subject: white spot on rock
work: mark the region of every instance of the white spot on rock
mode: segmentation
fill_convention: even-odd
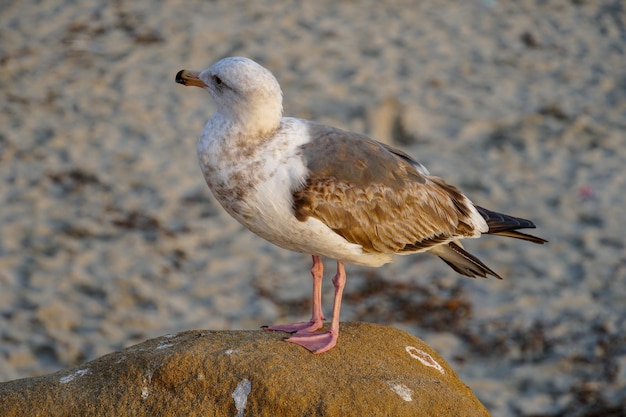
[[[174,345],[170,343],[161,342],[156,348],[158,350],[159,350],[171,347]]]
[[[151,382],[151,378],[153,374],[153,372],[151,369],[147,369],[142,377],[142,382],[145,384],[150,384]]]
[[[237,349],[229,349],[225,351],[225,354],[228,355],[239,353],[239,350]]]
[[[65,384],[70,382],[75,379],[75,378],[84,376],[85,374],[89,373],[89,369],[88,368],[86,369],[81,369],[70,375],[65,376],[60,378],[59,381],[60,383]]]
[[[247,401],[247,397],[251,391],[251,383],[248,379],[244,379],[239,382],[232,395],[235,403],[235,406],[238,412],[236,417],[243,417]]]
[[[391,389],[393,391],[400,396],[403,400],[408,402],[412,401],[412,397],[413,391],[408,387],[400,383],[395,382],[391,381],[387,381],[387,382]]]
[[[423,365],[437,369],[441,374],[445,374],[445,371],[441,365],[432,358],[432,356],[425,352],[412,346],[406,346],[406,350],[409,355],[415,359],[419,360]]]
[[[141,398],[142,400],[146,400],[148,398],[149,394],[149,390],[147,385],[151,384],[151,379],[153,374],[153,370],[149,369],[147,369],[142,377],[142,385],[143,383],[141,390]]]

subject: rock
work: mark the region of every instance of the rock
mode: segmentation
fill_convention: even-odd
[[[5,417],[31,415],[131,416],[392,416],[489,416],[488,411],[441,357],[421,340],[403,331],[380,325],[351,322],[342,324],[339,345],[327,353],[315,355],[294,344],[283,342],[286,333],[257,331],[191,331],[160,337],[104,356],[76,367],[40,377],[21,379],[0,384],[0,415]]]

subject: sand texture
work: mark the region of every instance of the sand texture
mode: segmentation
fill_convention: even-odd
[[[536,221],[539,235],[551,241],[544,247],[493,236],[465,243],[467,248],[506,279],[474,280],[461,277],[436,258],[425,255],[405,257],[379,269],[349,266],[342,320],[366,321],[400,327],[436,348],[494,416],[615,416],[626,415],[626,7],[620,0],[522,1],[474,0],[273,2],[177,0],[160,1],[22,0],[0,4],[0,381],[45,374],[78,364],[156,336],[192,329],[229,330],[304,319],[309,315],[310,257],[281,250],[246,231],[215,203],[196,163],[195,140],[214,108],[206,92],[174,84],[174,75],[182,68],[203,69],[224,56],[245,55],[270,68],[283,86],[285,115],[306,118],[365,133],[405,149],[433,173],[460,187],[476,204]],[[329,315],[333,288],[327,280],[324,293],[325,311]],[[334,272],[333,261],[326,261],[329,278]]]

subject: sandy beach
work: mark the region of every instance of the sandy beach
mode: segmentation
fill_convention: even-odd
[[[341,319],[367,321],[401,328],[425,340],[444,357],[494,416],[626,416],[626,8],[622,1],[521,1],[477,0],[273,2],[166,0],[160,2],[25,0],[0,7],[0,382],[49,373],[157,336],[192,329],[255,329],[263,325],[309,318],[310,256],[278,249],[244,229],[217,204],[203,180],[196,158],[196,140],[215,107],[206,92],[177,85],[173,76],[182,68],[204,69],[224,56],[248,56],[270,69],[283,87],[285,115],[306,118],[366,134],[406,150],[434,174],[461,188],[477,205],[535,221],[538,235],[551,242],[543,246],[488,236],[464,246],[506,279],[473,280],[458,275],[435,257],[424,255],[405,257],[378,269],[350,266]],[[331,309],[333,261],[326,259],[325,312]]]

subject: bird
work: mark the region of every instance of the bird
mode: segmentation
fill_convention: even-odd
[[[395,255],[426,253],[436,255],[458,273],[470,277],[501,277],[476,257],[466,251],[460,241],[467,238],[477,238],[485,234],[504,236],[541,244],[547,240],[518,231],[536,227],[532,221],[492,211],[475,204],[456,187],[433,175],[420,163],[403,151],[359,133],[351,132],[305,119],[283,116],[283,93],[277,80],[270,70],[247,57],[226,57],[201,71],[183,69],[176,74],[175,81],[182,85],[199,87],[209,93],[215,104],[215,111],[205,125],[197,144],[198,161],[206,183],[224,210],[253,233],[282,248],[310,255],[312,259],[312,312],[310,321],[283,325],[264,326],[264,329],[291,333],[286,341],[299,345],[314,353],[324,353],[337,346],[342,296],[346,281],[345,263],[375,267],[391,262]],[[322,284],[324,268],[322,257],[336,260],[337,270],[333,278],[334,298],[330,326],[323,330],[326,319],[322,311]]]

